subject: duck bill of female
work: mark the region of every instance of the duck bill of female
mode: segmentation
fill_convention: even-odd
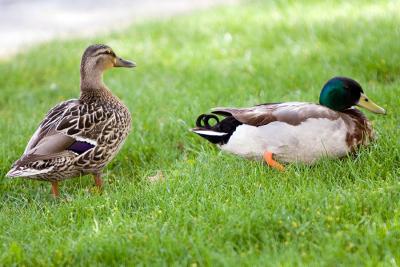
[[[372,112],[380,114],[386,114],[386,110],[376,104],[371,100],[364,94],[362,93],[358,102],[356,105],[364,108]]]
[[[122,67],[131,68],[136,67],[136,63],[131,61],[126,60],[119,57],[116,57],[114,61],[114,67]]]

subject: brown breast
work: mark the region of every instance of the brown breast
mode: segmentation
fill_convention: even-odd
[[[357,109],[353,108],[340,113],[347,126],[348,130],[346,137],[346,142],[349,147],[351,147],[352,151],[357,150],[361,145],[367,145],[376,138],[372,128],[371,124],[362,112]]]

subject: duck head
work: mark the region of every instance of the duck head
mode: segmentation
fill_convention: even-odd
[[[135,63],[121,58],[117,56],[114,52],[109,46],[101,44],[97,44],[88,46],[82,56],[80,72],[81,74],[81,89],[87,88],[91,89],[95,89],[104,87],[102,76],[104,71],[113,67],[122,67],[131,68],[136,67]]]
[[[324,86],[320,94],[319,103],[324,106],[328,107],[336,111],[343,111],[356,105],[364,108],[372,112],[380,114],[386,114],[386,110],[380,107],[367,97],[364,93],[362,88],[360,84],[354,80],[350,78],[344,77],[334,77],[327,82]]]

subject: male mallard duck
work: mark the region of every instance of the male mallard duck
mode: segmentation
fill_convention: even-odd
[[[52,182],[52,192],[54,196],[58,196],[58,182],[65,179],[74,177],[84,174],[94,174],[96,186],[102,187],[101,171],[112,159],[120,149],[131,128],[131,116],[127,108],[104,84],[102,78],[103,72],[112,67],[135,67],[135,63],[117,57],[111,48],[105,45],[91,45],[85,51],[82,57],[80,70],[81,78],[80,88],[81,92],[80,98],[66,101],[59,104],[50,110],[31,138],[21,158],[14,163],[11,170],[7,173],[7,177],[21,177]]]
[[[248,108],[212,108],[212,113],[226,117],[221,122],[216,115],[200,115],[195,123],[197,127],[191,130],[211,142],[218,145],[221,149],[241,156],[252,158],[263,158],[267,164],[276,169],[283,170],[283,166],[276,161],[287,162],[302,162],[310,165],[322,157],[326,156],[333,157],[342,157],[362,145],[367,145],[374,136],[371,125],[362,112],[354,108],[355,105],[363,107],[370,111],[381,114],[385,114],[385,110],[374,103],[365,95],[359,83],[349,78],[343,77],[334,77],[325,84],[321,92],[319,100],[320,104],[298,102],[272,103],[263,104]],[[210,119],[216,120],[216,124],[212,126],[208,123]]]

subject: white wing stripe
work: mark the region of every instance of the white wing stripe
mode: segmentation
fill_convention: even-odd
[[[70,136],[73,138],[78,141],[85,142],[90,144],[94,146],[97,146],[97,141],[92,139],[85,138],[77,136]]]
[[[227,133],[221,132],[210,131],[204,130],[194,130],[192,131],[198,134],[210,136],[222,136],[227,135]]]

